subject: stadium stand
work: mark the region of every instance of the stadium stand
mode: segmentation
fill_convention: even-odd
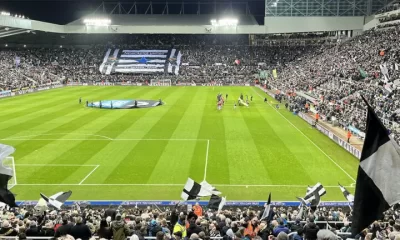
[[[305,239],[326,239],[323,235],[334,233],[334,240],[339,236],[345,239],[351,230],[351,222],[352,218],[350,209],[334,208],[320,208],[314,212],[310,211],[306,219],[299,219],[297,209],[289,207],[274,207],[268,221],[259,219],[262,213],[262,209],[252,208],[241,208],[225,210],[220,212],[200,208],[200,206],[195,205],[196,211],[188,211],[186,206],[176,206],[171,209],[167,208],[162,210],[156,206],[149,206],[145,208],[135,208],[111,207],[107,208],[75,207],[58,211],[54,210],[34,209],[3,210],[1,216],[0,238],[12,239],[17,236],[21,239],[50,239],[54,237],[61,239],[89,239],[93,237],[103,239],[157,239],[161,240],[180,239],[180,233],[183,238],[194,239],[251,239],[266,240],[271,236],[280,239],[289,239],[288,235],[284,237],[279,232],[284,232],[290,235],[290,239],[299,239],[304,232]],[[400,223],[398,219],[398,212],[391,209],[386,213],[382,222],[377,222],[364,234],[372,234],[379,239],[395,239],[400,233]]]
[[[329,122],[334,116],[343,128],[353,127],[361,132],[365,131],[365,110],[356,100],[360,93],[364,94],[378,110],[379,115],[395,137],[399,142],[398,125],[398,115],[399,101],[396,95],[399,76],[398,29],[396,21],[390,21],[385,25],[345,42],[334,44],[330,41],[314,41],[315,44],[291,45],[291,37],[275,36],[270,39],[287,39],[278,46],[250,46],[248,36],[244,35],[225,36],[219,35],[133,35],[113,37],[103,37],[107,44],[98,44],[85,49],[67,48],[33,48],[11,49],[1,51],[1,66],[0,87],[5,90],[29,87],[61,81],[94,83],[105,82],[146,82],[153,78],[148,75],[101,75],[97,68],[101,63],[106,48],[116,46],[123,48],[146,47],[158,48],[175,46],[181,49],[183,55],[180,74],[167,77],[176,83],[189,83],[206,84],[212,82],[219,84],[250,84],[259,78],[259,71],[277,69],[279,76],[277,82],[270,76],[267,84],[284,92],[291,91],[303,91],[319,101],[317,109]],[[15,57],[20,57],[20,64],[16,68]],[[298,97],[302,106],[307,99]],[[388,72],[383,76],[381,68]],[[294,38],[305,38],[297,34]],[[129,41],[136,44],[128,46]],[[240,65],[234,62],[239,59]],[[311,38],[317,37],[312,34]]]
[[[400,101],[397,88],[400,84],[399,26],[398,17],[382,18],[377,28],[347,41],[334,42],[326,39],[330,34],[317,35],[311,34],[276,35],[265,39],[258,35],[261,43],[258,47],[250,44],[248,35],[168,35],[78,36],[67,36],[66,40],[58,35],[39,33],[32,39],[25,35],[14,41],[12,37],[6,40],[18,44],[26,43],[28,47],[8,46],[0,52],[0,90],[16,90],[54,84],[74,82],[94,84],[102,82],[119,83],[128,81],[142,83],[150,80],[154,76],[117,74],[113,75],[101,75],[98,68],[108,47],[133,48],[143,47],[155,49],[174,46],[183,51],[182,64],[179,75],[167,75],[174,83],[217,84],[254,84],[258,80],[265,83],[267,89],[280,91],[293,110],[308,111],[303,107],[309,101],[327,122],[338,122],[342,128],[365,131],[366,110],[358,100],[360,94],[364,95],[374,108],[395,139],[400,143],[399,115]],[[63,239],[89,239],[93,237],[109,239],[123,239],[127,237],[134,240],[152,237],[159,240],[188,238],[192,240],[216,238],[229,240],[234,239],[281,240],[290,239],[325,239],[346,238],[351,229],[351,209],[322,208],[314,212],[310,211],[305,219],[297,218],[298,210],[290,208],[274,208],[269,221],[258,221],[263,209],[232,209],[221,212],[205,211],[198,217],[184,208],[162,211],[150,208],[105,209],[83,208],[36,212],[32,209],[3,210],[1,216],[0,238],[10,238],[17,235],[19,239],[43,237]],[[386,213],[385,217],[365,231],[361,237],[367,239],[400,239],[399,212],[393,208]],[[28,44],[49,42],[54,37],[57,47],[35,47]],[[279,76],[275,78],[270,74],[261,78],[260,71],[269,71],[276,68]],[[82,42],[80,36],[88,46],[75,47],[65,44]]]

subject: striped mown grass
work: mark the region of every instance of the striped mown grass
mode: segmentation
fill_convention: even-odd
[[[110,87],[87,86],[83,87],[69,87],[0,100],[0,142],[14,146],[17,150],[14,154],[18,184],[12,191],[17,194],[17,200],[37,200],[40,192],[51,194],[57,191],[73,190],[72,199],[83,200],[160,200],[177,199],[188,176],[200,182],[205,176],[209,183],[217,186],[229,200],[265,200],[271,191],[274,200],[296,200],[295,196],[304,196],[306,186],[320,182],[325,185],[328,193],[322,200],[344,200],[337,183],[350,187],[354,182],[358,161],[343,149],[282,107],[278,110],[263,101],[265,94],[255,87]],[[118,99],[162,99],[166,104],[156,108],[111,110],[86,108],[83,103],[78,105],[78,98],[91,101]],[[241,93],[253,98],[249,108],[239,106],[235,111],[233,105]],[[229,96],[223,110],[216,110],[216,95],[220,92]]]

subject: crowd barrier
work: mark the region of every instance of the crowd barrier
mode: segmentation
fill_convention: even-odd
[[[360,159],[361,157],[361,151],[347,142],[347,141],[341,138],[324,127],[317,123],[316,128],[316,129],[320,131],[322,133],[327,136],[336,143],[349,152],[357,158]],[[299,111],[298,116],[307,122],[311,125],[314,125],[315,120],[311,117]]]

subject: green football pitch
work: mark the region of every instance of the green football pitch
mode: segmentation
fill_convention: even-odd
[[[272,106],[274,100],[270,98],[268,104],[263,101],[265,93],[254,87],[160,87],[89,86],[85,87],[68,87],[0,100],[0,143],[14,146],[16,150],[13,156],[16,164],[17,185],[12,190],[17,196],[17,200],[38,200],[40,192],[50,195],[60,191],[73,190],[72,200],[178,200],[188,176],[199,182],[205,179],[221,191],[228,200],[265,200],[271,191],[273,201],[296,201],[296,196],[304,196],[307,186],[321,182],[327,191],[322,201],[345,200],[338,187],[339,182],[353,192],[358,160],[305,122],[282,107],[278,110]],[[103,109],[87,108],[78,102],[79,97],[86,101],[133,99],[163,100],[166,104],[160,107],[137,109]],[[241,93],[254,97],[249,107],[239,107],[235,110],[233,105]],[[220,112],[216,109],[216,97],[218,93],[229,94],[226,104]]]

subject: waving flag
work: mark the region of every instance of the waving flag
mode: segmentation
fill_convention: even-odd
[[[222,210],[223,207],[226,203],[226,197],[220,197],[216,195],[212,195],[209,202],[207,207],[211,209],[218,210]]]
[[[53,206],[58,209],[62,208],[61,207],[67,199],[71,196],[72,192],[73,191],[70,191],[66,192],[59,192],[49,197],[45,196],[44,194],[40,193],[40,196],[49,204]]]
[[[184,201],[196,199],[196,198],[209,196],[222,194],[218,190],[211,185],[205,181],[199,184],[190,178],[188,178],[188,179],[181,194],[181,197]]]
[[[14,194],[10,191],[8,189],[8,182],[13,176],[13,171],[10,167],[4,166],[3,160],[12,154],[16,150],[12,147],[7,145],[1,144],[0,145],[0,202],[2,202],[10,206],[11,207],[17,207],[15,200]]]
[[[349,202],[354,202],[354,196],[351,194],[350,193],[348,190],[339,183],[338,182],[339,187],[341,190],[344,196],[347,200]]]
[[[363,97],[368,107],[366,131],[366,135],[361,156],[356,184],[354,203],[354,213],[352,225],[352,233],[354,236],[360,232],[374,221],[383,217],[383,212],[389,209],[389,207],[399,202],[400,198],[399,184],[400,180],[400,149],[396,142],[388,135],[388,132],[372,108]]]
[[[99,68],[100,72],[107,75],[114,73],[143,73],[147,74],[154,73],[159,73],[163,74],[165,73],[179,75],[179,68],[181,61],[182,54],[178,49],[172,48],[173,49],[149,50],[130,50],[108,49],[102,63]]]
[[[326,190],[325,189],[321,183],[317,183],[316,185],[312,187],[308,187],[307,190],[306,197],[305,195],[304,200],[308,203],[315,199],[315,192],[317,192],[320,197],[326,194]]]
[[[261,220],[268,218],[270,214],[270,210],[271,198],[271,193],[269,193],[269,195],[267,203],[266,203],[264,211],[260,219]]]

